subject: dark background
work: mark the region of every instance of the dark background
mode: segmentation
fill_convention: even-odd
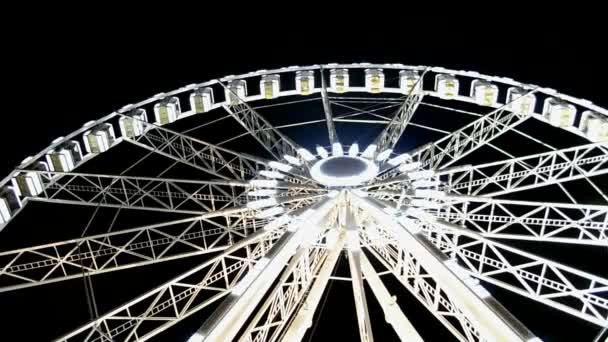
[[[94,29],[88,27],[86,16],[77,22],[44,22],[38,30],[8,37],[4,79],[11,87],[4,97],[6,105],[2,115],[2,160],[0,172],[7,174],[26,156],[38,152],[58,136],[67,134],[87,121],[98,118],[129,103],[133,103],[160,92],[226,75],[285,66],[337,62],[369,62],[437,65],[457,69],[473,70],[557,89],[564,93],[588,99],[601,106],[608,106],[605,83],[608,77],[603,50],[605,30],[600,27],[567,26],[532,25],[528,18],[514,17],[505,22],[493,21],[475,22],[457,30],[451,25],[439,28],[431,18],[418,24],[405,19],[369,25],[346,20],[342,29],[332,26],[331,17],[294,16],[290,18],[279,24],[267,18],[245,23],[240,21],[185,26],[175,33],[165,29],[163,20],[130,21],[129,17],[104,21]],[[10,332],[22,330],[25,335],[47,340],[75,326],[69,320],[86,321],[88,317],[81,281],[71,281],[67,291],[54,284],[40,290],[24,290],[9,296],[0,294],[0,316],[12,317],[11,324],[24,324]],[[338,332],[340,340],[349,341],[357,338],[354,305],[348,294],[349,283],[334,282],[316,337]],[[497,298],[512,302],[524,322],[535,322],[531,328],[569,322],[575,319],[544,307],[526,310],[533,303],[505,294]],[[110,275],[104,275],[95,280],[100,288],[99,300],[104,303],[104,294],[119,303],[156,284],[152,279],[149,286],[125,284]],[[404,301],[414,323],[422,326],[430,341],[447,341],[450,337],[412,298],[404,297]],[[585,324],[573,324],[571,328],[559,330],[544,329],[546,340],[571,340],[583,329],[582,341],[591,340],[595,327]],[[377,340],[390,340],[395,337],[384,320],[377,304],[372,301],[371,307]],[[163,268],[153,267],[148,271],[132,270],[136,278],[151,279]],[[184,339],[189,333],[162,335],[159,340]],[[185,331],[191,331],[199,324],[201,317],[195,317]],[[310,29],[317,20],[330,29]],[[22,341],[17,334],[1,341]],[[389,284],[389,288],[401,293],[398,284]],[[108,302],[99,305],[107,310],[114,306]],[[279,37],[275,29],[292,36]],[[415,32],[421,29],[428,33],[423,36]]]

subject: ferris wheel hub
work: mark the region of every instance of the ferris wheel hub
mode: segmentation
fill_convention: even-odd
[[[316,162],[312,167],[310,171],[312,178],[323,185],[330,187],[347,187],[359,185],[373,179],[378,174],[379,168],[373,161],[365,158],[354,156],[335,156],[324,158]]]

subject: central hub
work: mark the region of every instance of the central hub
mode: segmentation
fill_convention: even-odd
[[[378,167],[370,160],[364,158],[352,156],[335,156],[322,159],[314,164],[310,171],[313,179],[324,185],[331,187],[342,187],[359,185],[374,178],[378,172]]]

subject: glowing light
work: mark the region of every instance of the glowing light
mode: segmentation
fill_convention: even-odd
[[[327,192],[327,197],[332,198],[334,198],[338,196],[339,194],[339,192],[335,190],[334,190]]]
[[[268,164],[269,167],[285,172],[289,172],[292,168],[292,166],[278,162],[274,161],[270,161]]]
[[[188,340],[187,342],[202,342],[204,339],[205,335],[198,333],[200,332],[195,332]]]
[[[277,190],[271,189],[260,189],[262,190],[257,190],[248,192],[247,196],[271,196],[277,193]]]
[[[273,178],[282,179],[286,176],[285,175],[281,173],[276,171],[263,170],[258,173],[261,175],[268,178]]]
[[[415,196],[422,197],[427,197],[431,198],[440,199],[445,198],[445,193],[441,191],[435,190],[419,189],[421,190],[415,190]]]
[[[316,146],[316,150],[319,155],[324,159],[328,157],[329,155],[327,151],[321,146]]]
[[[254,179],[256,180],[252,180],[248,183],[252,186],[259,187],[275,187],[278,185],[278,181],[274,180],[268,180]]]
[[[253,281],[263,270],[269,263],[271,260],[265,257],[258,261],[250,272],[246,274],[244,278],[232,289],[232,294],[237,296],[241,296],[249,287]]]
[[[335,142],[337,143],[332,144],[332,155],[335,156],[342,156],[343,154],[343,150],[342,146],[339,142]]]
[[[301,148],[297,150],[300,155],[304,160],[309,161],[315,160],[316,158],[311,152],[304,148]]]
[[[390,155],[392,153],[392,149],[388,149],[378,154],[376,158],[377,161],[383,161],[387,159]]]
[[[416,169],[421,166],[421,163],[419,162],[414,162],[410,163],[404,164],[399,167],[399,171],[404,172],[412,171],[412,170]]]
[[[357,143],[355,143],[351,145],[348,151],[348,155],[352,157],[356,157],[358,155],[359,151],[359,147]]]
[[[422,207],[430,209],[437,209],[441,208],[441,204],[439,203],[424,199],[411,199],[409,203],[409,204],[413,206]]]
[[[358,196],[361,197],[367,197],[368,195],[369,194],[365,191],[358,189],[354,189],[356,190],[352,190],[352,194],[353,193]]]
[[[278,207],[273,207],[262,211],[257,215],[255,215],[259,218],[266,218],[278,215],[283,213],[285,209],[283,207],[277,206]]]
[[[434,176],[435,172],[432,170],[424,170],[420,171],[417,171],[408,173],[408,177],[411,179],[417,179],[428,178]]]
[[[246,206],[251,209],[257,209],[272,206],[277,204],[277,202],[275,198],[269,198],[265,199],[262,199],[248,202]]]
[[[441,183],[440,181],[430,180],[420,180],[412,182],[412,186],[415,188],[431,187],[440,185]]]
[[[310,171],[311,177],[323,185],[332,186],[352,186],[357,185],[374,178],[378,172],[378,166],[369,160],[358,157],[331,157],[322,160],[314,164]],[[358,160],[364,163],[365,169],[355,174],[347,176],[335,176],[324,172],[322,169],[323,164],[334,159],[335,158],[350,158]]]
[[[428,213],[421,209],[412,207],[409,207],[403,212],[407,215],[409,215],[419,219],[423,221],[430,222],[434,222],[437,220],[436,219],[433,215]]]
[[[398,165],[402,163],[408,159],[410,159],[410,155],[406,153],[404,153],[388,160],[388,164],[394,166]]]
[[[291,164],[296,165],[294,166],[299,166],[301,165],[301,161],[297,158],[290,155],[284,155],[285,160],[286,160]]]
[[[362,157],[371,159],[373,156],[377,148],[378,147],[374,144],[371,144],[365,149],[361,155]]]

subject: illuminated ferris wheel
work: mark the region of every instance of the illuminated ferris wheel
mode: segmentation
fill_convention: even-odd
[[[503,289],[600,327],[608,326],[608,279],[520,248],[517,243],[608,249],[608,183],[602,175],[608,174],[608,110],[550,89],[502,78],[436,67],[360,63],[319,65],[265,70],[193,84],[125,107],[52,142],[46,149],[27,159],[0,183],[0,229],[9,230],[14,217],[27,214],[27,204],[105,207],[132,213],[170,213],[172,218],[41,245],[0,252],[0,292],[5,292],[83,277],[94,282],[95,275],[186,258],[200,260],[193,268],[63,334],[56,341],[133,341],[150,339],[203,309],[211,312],[188,341],[300,341],[310,331],[339,258],[347,260],[361,341],[373,341],[372,320],[386,320],[403,341],[424,341],[399,304],[399,298],[386,287],[384,278],[393,277],[460,341],[541,341],[498,301],[487,287]],[[168,168],[145,168],[145,175],[132,172],[153,158],[170,162]],[[552,188],[567,200],[537,199],[529,193]],[[571,182],[583,183],[599,202],[572,192]],[[146,152],[141,158],[112,158],[121,148]],[[380,304],[385,317],[370,316],[367,303],[371,296]],[[122,165],[102,172],[96,162],[105,158]],[[574,143],[544,141],[540,129]],[[230,120],[235,129],[215,128]]]

